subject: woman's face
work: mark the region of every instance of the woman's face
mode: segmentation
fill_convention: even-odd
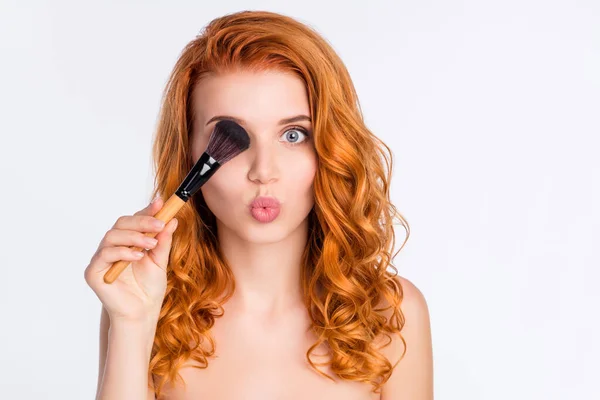
[[[213,120],[217,116],[235,117],[250,137],[250,147],[221,166],[215,173],[200,189],[207,204],[218,220],[218,229],[227,229],[248,242],[263,243],[277,242],[287,236],[304,222],[314,204],[313,182],[317,166],[317,158],[312,137],[312,125],[310,120],[304,119],[280,124],[281,120],[299,116],[311,117],[306,89],[302,80],[293,74],[274,71],[260,72],[241,71],[220,75],[207,75],[194,88],[192,99],[195,116],[191,144],[191,154],[194,164],[206,149],[210,135],[219,119]],[[270,222],[261,222],[253,217],[250,211],[250,204],[257,196],[272,196],[280,201],[280,211],[276,219]]]

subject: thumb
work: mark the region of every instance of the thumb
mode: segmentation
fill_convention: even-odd
[[[144,208],[133,214],[136,215],[149,215],[153,216],[162,208],[164,204],[164,200],[159,196],[158,195],[155,199]]]
[[[156,246],[148,251],[148,255],[152,258],[157,265],[165,271],[166,271],[168,263],[172,242],[172,237],[175,230],[178,222],[176,218],[172,218],[165,226],[163,230],[158,233],[155,237],[158,242]]]

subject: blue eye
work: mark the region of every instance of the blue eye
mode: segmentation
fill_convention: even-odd
[[[297,140],[298,136],[299,135],[295,134],[288,135],[287,134],[289,132],[302,132],[308,139],[309,135],[309,134],[305,129],[301,127],[295,126],[285,131],[283,135],[287,135],[287,136],[289,139],[293,140]],[[291,145],[294,146],[298,144],[304,142],[302,141],[296,141],[294,142],[287,142]]]

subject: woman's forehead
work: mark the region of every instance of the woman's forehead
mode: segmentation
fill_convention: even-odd
[[[192,99],[195,117],[196,121],[204,125],[213,117],[219,115],[233,116],[251,123],[273,125],[279,123],[281,119],[288,118],[303,114],[310,117],[310,110],[306,88],[303,81],[293,74],[275,71],[257,72],[244,71],[217,75],[209,75],[201,80],[194,89]]]

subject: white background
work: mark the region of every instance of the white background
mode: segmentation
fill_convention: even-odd
[[[600,375],[599,268],[600,210],[600,4],[596,1],[467,1],[341,2],[304,0],[297,2],[256,1],[122,2],[0,2],[0,150],[3,223],[0,258],[0,394],[3,399],[92,399],[96,389],[100,303],[82,275],[102,236],[120,215],[129,214],[147,205],[152,184],[150,148],[164,84],[182,48],[213,18],[242,9],[261,9],[288,14],[314,27],[333,45],[346,64],[356,85],[367,125],[390,145],[394,153],[393,201],[411,224],[411,237],[394,262],[401,274],[414,282],[427,297],[432,321],[436,399],[600,399],[596,380]],[[397,248],[405,233],[399,226]]]

